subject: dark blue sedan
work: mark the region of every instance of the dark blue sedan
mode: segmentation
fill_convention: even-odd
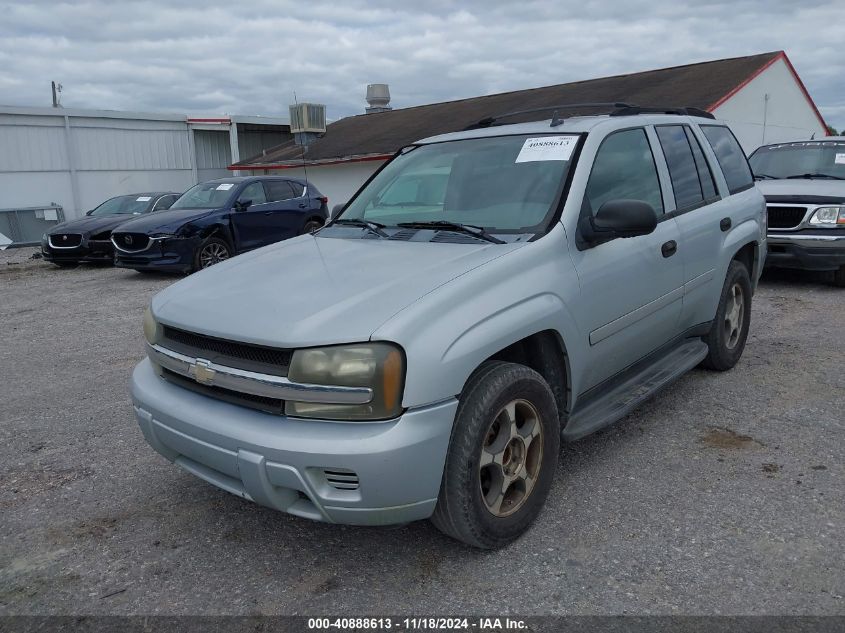
[[[324,224],[328,217],[327,198],[321,194],[313,184],[298,179],[271,177],[234,177],[201,183],[186,191],[167,211],[125,222],[112,232],[112,242],[115,248],[115,265],[144,272],[151,271],[192,272],[209,266],[244,252],[316,230]]]

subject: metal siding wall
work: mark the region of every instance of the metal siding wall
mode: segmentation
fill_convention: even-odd
[[[194,130],[195,150],[198,170],[225,170],[231,163],[231,149],[229,143],[229,136],[228,131]]]
[[[64,171],[69,169],[66,158],[64,129],[62,127],[27,125],[0,125],[0,172],[23,172]]]
[[[72,130],[77,170],[127,171],[136,170],[172,170],[191,169],[190,150],[186,130],[154,130],[125,129],[90,127],[78,127],[74,125]]]
[[[238,137],[240,156],[242,160],[256,156],[262,153],[263,150],[279,145],[285,141],[289,136],[277,131],[269,131],[269,132],[249,130],[250,131],[239,131]]]

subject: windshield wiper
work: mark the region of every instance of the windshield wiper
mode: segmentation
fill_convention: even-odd
[[[504,244],[506,242],[486,232],[483,227],[447,221],[419,221],[415,222],[401,222],[396,225],[404,228],[410,228],[451,230],[465,233],[486,241],[497,244]]]
[[[354,218],[340,218],[333,221],[331,224],[354,226],[366,229],[372,233],[385,238],[389,237],[387,233],[382,230],[386,225],[377,222]]]
[[[775,176],[774,176],[767,174],[757,173],[759,174],[754,174],[754,178],[755,180],[770,179],[779,179]]]
[[[799,174],[793,175],[786,177],[789,179],[802,179],[823,178],[830,179],[845,180],[845,178],[833,175],[820,173],[807,173],[803,174]]]

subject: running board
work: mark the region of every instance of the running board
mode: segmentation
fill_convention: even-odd
[[[664,387],[673,382],[700,363],[707,355],[709,347],[700,339],[689,339],[655,362],[651,363],[626,378],[608,391],[587,399],[583,406],[577,408],[569,417],[568,423],[561,434],[562,439],[569,442],[574,441],[616,422]]]

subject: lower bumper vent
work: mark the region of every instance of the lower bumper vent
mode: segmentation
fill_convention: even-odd
[[[349,470],[331,469],[324,469],[323,471],[329,485],[339,490],[357,490],[359,487],[359,480],[358,475],[354,472]]]

